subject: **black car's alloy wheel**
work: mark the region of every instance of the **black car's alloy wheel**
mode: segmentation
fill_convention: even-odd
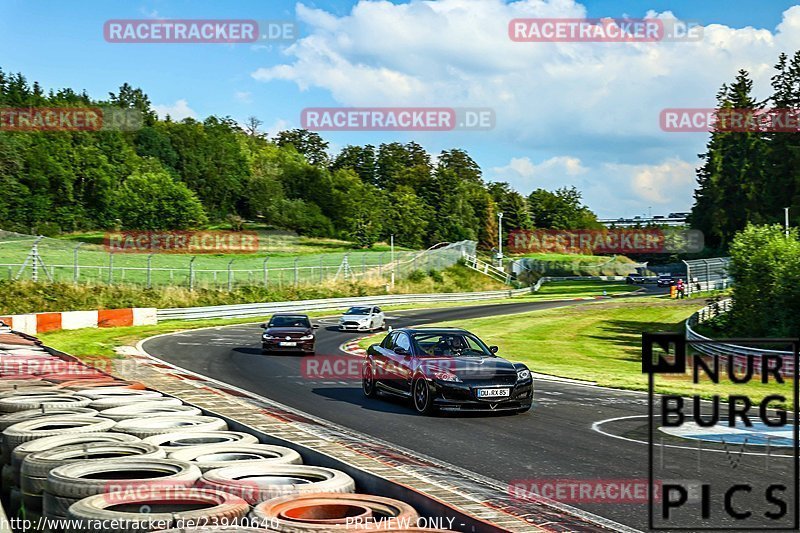
[[[371,398],[375,398],[376,394],[375,382],[371,365],[366,364],[362,373],[362,389],[365,396]]]
[[[417,412],[426,415],[433,413],[433,403],[428,382],[422,377],[417,377],[413,383],[413,396],[414,406]]]

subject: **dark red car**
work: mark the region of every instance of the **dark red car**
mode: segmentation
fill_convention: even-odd
[[[283,351],[302,352],[313,355],[315,351],[315,335],[313,330],[319,327],[316,324],[312,325],[307,315],[291,313],[274,314],[268,322],[260,325],[265,329],[262,335],[262,352],[266,353]]]

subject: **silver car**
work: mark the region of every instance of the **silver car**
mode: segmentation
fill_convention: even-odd
[[[347,310],[339,320],[339,329],[343,331],[349,330],[352,331],[372,331],[386,328],[384,312],[378,306],[354,306]]]

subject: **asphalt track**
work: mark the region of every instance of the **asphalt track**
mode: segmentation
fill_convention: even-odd
[[[528,484],[556,480],[610,480],[637,483],[648,479],[647,395],[555,380],[537,379],[534,410],[522,415],[418,416],[409,405],[398,399],[369,400],[363,397],[358,381],[341,380],[319,381],[305,378],[302,371],[303,357],[289,354],[261,355],[260,328],[253,324],[170,334],[150,339],[142,345],[148,353],[182,367],[262,395],[292,407],[375,437],[412,449],[507,484],[523,479]],[[761,483],[792,478],[792,460],[774,455],[790,453],[773,449],[767,457],[763,447],[732,448],[660,435],[653,460],[663,479],[700,480],[711,484],[712,514],[713,524],[732,528],[742,524],[723,515],[722,490],[745,479],[757,485],[751,497],[736,495],[738,505],[762,512],[765,507]],[[388,324],[396,327],[556,308],[581,302],[530,302],[435,309],[388,312]],[[648,506],[640,501],[629,503],[596,492],[590,497],[560,499],[575,506],[644,531],[648,528]],[[340,332],[323,319],[317,335],[317,359],[342,354],[338,346],[363,334]],[[697,524],[698,504],[685,506],[687,525]],[[790,482],[786,500],[796,498]]]

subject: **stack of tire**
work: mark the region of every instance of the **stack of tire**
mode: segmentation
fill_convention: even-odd
[[[62,372],[25,372],[33,366],[23,361],[57,362],[34,341],[6,332],[0,325],[0,448],[3,463],[0,487],[7,514],[35,520],[40,516],[49,519],[50,531],[60,533],[56,520],[72,519],[70,531],[90,531],[102,520],[113,520],[124,526],[117,531],[152,531],[178,528],[182,531],[323,532],[353,530],[352,519],[383,519],[373,528],[385,531],[435,531],[420,529],[390,529],[386,524],[415,524],[419,514],[410,506],[397,500],[355,493],[356,485],[350,476],[339,470],[303,464],[300,454],[288,447],[263,444],[252,434],[229,430],[225,421],[136,383],[123,382],[73,363],[61,366]],[[359,529],[372,529],[364,521]]]

